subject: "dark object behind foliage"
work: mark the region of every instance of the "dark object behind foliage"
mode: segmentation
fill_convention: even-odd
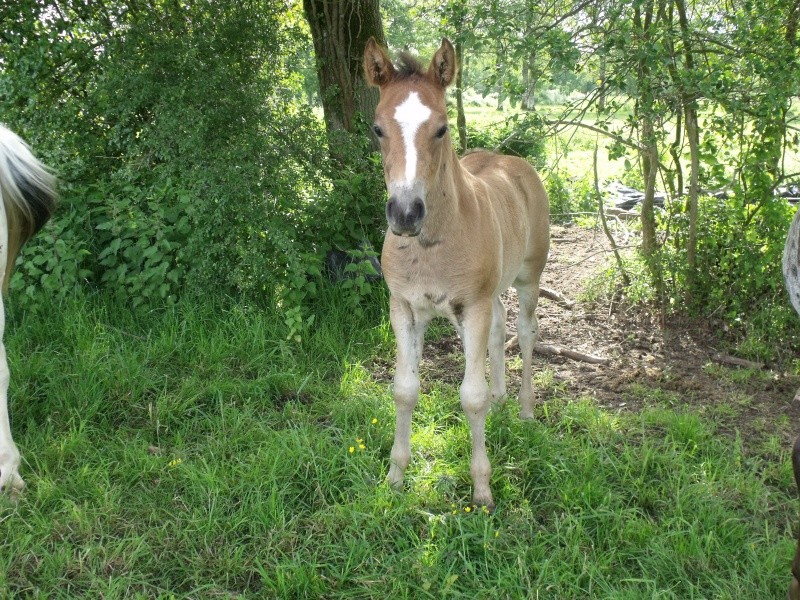
[[[359,249],[352,251],[332,250],[327,253],[325,262],[326,268],[326,274],[331,281],[338,282],[348,279],[354,278],[356,274],[363,271],[361,263],[367,262],[371,265],[375,272],[366,274],[365,278],[367,282],[375,282],[382,279],[382,272],[380,263],[374,250],[369,242],[365,241],[360,244]],[[348,265],[358,265],[357,270],[348,269]]]
[[[608,189],[610,194],[610,203],[622,210],[630,210],[635,206],[644,200],[645,194],[633,188],[615,182],[610,185]],[[654,206],[663,207],[666,199],[666,195],[656,191],[654,198]]]

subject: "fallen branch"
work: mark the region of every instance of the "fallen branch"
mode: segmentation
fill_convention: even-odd
[[[714,360],[721,363],[748,368],[757,369],[763,369],[765,365],[762,363],[755,362],[723,354],[715,353],[710,357]]]
[[[564,356],[576,361],[586,362],[592,364],[608,364],[610,359],[600,356],[587,354],[566,348],[562,346],[542,343],[538,341],[534,346],[534,352],[545,355],[554,356],[552,355]],[[505,345],[506,350],[518,345],[518,336],[514,335]]]
[[[571,310],[575,305],[575,301],[569,299],[560,293],[554,290],[540,286],[540,296],[547,298],[554,301],[563,307]]]

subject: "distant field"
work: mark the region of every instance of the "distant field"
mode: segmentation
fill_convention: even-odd
[[[626,170],[624,157],[610,161],[608,154],[609,140],[587,129],[567,126],[556,135],[549,137],[547,141],[548,159],[548,170],[558,170],[570,178],[577,179],[585,177],[591,177],[594,146],[599,143],[598,162],[598,173],[601,183],[609,181],[618,181],[622,179]],[[501,124],[512,115],[520,113],[519,108],[513,108],[506,102],[503,111],[497,111],[494,103],[490,102],[482,105],[470,104],[464,107],[468,127],[489,128]],[[783,160],[784,169],[792,181],[800,181],[800,148],[790,148]],[[542,104],[536,108],[546,119],[556,120],[561,116],[565,105]],[[612,124],[615,129],[621,130],[623,126],[623,119],[628,117],[629,113],[624,111]],[[581,121],[586,124],[595,125],[595,115],[589,111]],[[674,123],[668,123],[667,128],[667,137],[670,141],[674,135]],[[684,152],[686,157],[683,166],[688,177],[688,145],[685,144]],[[631,168],[638,169],[636,157],[631,154],[629,161]],[[662,182],[658,179],[657,188],[663,190]]]

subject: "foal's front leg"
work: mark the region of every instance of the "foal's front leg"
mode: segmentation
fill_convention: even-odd
[[[465,374],[460,390],[461,405],[468,419],[471,431],[472,444],[471,474],[473,482],[473,503],[491,508],[494,504],[489,482],[491,470],[485,443],[485,426],[490,400],[485,374],[487,347],[492,321],[492,300],[487,301],[468,308],[464,316],[464,328]]]
[[[418,399],[419,389],[419,366],[421,359],[424,335],[430,318],[415,314],[410,305],[404,301],[392,296],[390,302],[390,319],[396,339],[397,353],[393,392],[396,411],[396,425],[394,442],[391,452],[391,463],[387,479],[391,487],[400,487],[411,456],[410,443],[412,414]]]

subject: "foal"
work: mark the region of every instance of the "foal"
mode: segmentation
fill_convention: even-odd
[[[397,360],[393,390],[396,409],[396,428],[388,480],[391,485],[400,486],[410,458],[411,415],[419,396],[419,368],[425,331],[433,316],[444,316],[452,322],[463,341],[466,365],[459,399],[469,421],[472,438],[473,501],[478,505],[494,506],[489,483],[491,469],[485,446],[485,423],[491,400],[503,402],[505,394],[504,350],[506,310],[499,297],[509,286],[515,286],[519,298],[518,337],[524,363],[520,396],[521,418],[533,418],[531,375],[532,351],[538,331],[536,315],[540,279],[549,250],[549,206],[547,194],[537,173],[525,160],[483,152],[470,153],[459,161],[451,143],[445,103],[445,90],[455,78],[457,68],[453,46],[445,38],[427,70],[409,56],[403,56],[396,67],[372,38],[365,48],[364,69],[368,83],[381,89],[373,130],[379,139],[389,197],[385,210],[389,226],[382,251],[382,269],[391,294],[390,317],[397,342]],[[489,348],[491,390],[487,389],[484,365]]]
[[[27,145],[15,134],[0,123],[0,229],[0,283],[6,289],[17,254],[26,241],[40,229],[51,216],[55,203],[55,179],[33,155]],[[9,420],[7,394],[10,378],[5,349],[2,339],[5,323],[3,301],[0,295],[0,493],[8,488],[15,492],[21,491],[25,484],[18,473],[20,455],[11,435]]]

